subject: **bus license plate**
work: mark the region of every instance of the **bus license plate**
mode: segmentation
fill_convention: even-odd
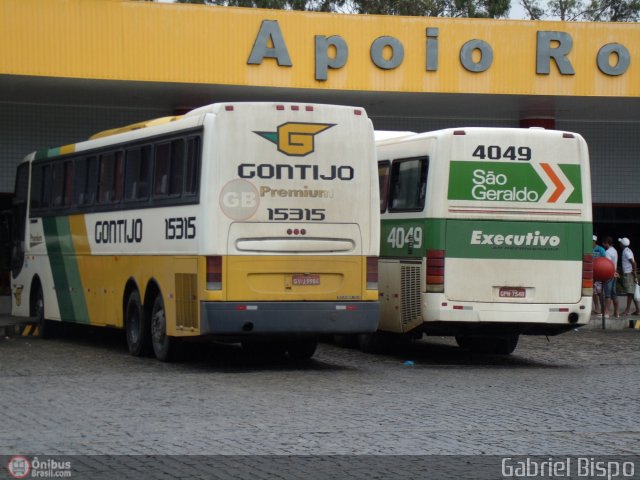
[[[292,284],[294,285],[301,286],[320,285],[320,275],[316,274],[308,274],[306,275],[302,274],[297,275],[292,275]]]
[[[499,298],[526,298],[526,289],[519,287],[501,287],[499,290]]]

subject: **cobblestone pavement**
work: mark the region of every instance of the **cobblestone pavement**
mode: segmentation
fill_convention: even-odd
[[[81,455],[187,455],[325,455],[336,454],[381,455],[601,455],[638,454],[640,441],[640,331],[630,329],[617,331],[577,330],[555,337],[521,337],[517,351],[511,356],[476,355],[456,348],[452,339],[437,337],[391,347],[386,353],[374,355],[322,343],[312,361],[301,366],[285,361],[263,362],[247,358],[239,347],[230,345],[194,345],[183,362],[171,364],[128,356],[121,332],[76,327],[51,340],[18,337],[0,339],[0,401],[3,407],[0,454]]]

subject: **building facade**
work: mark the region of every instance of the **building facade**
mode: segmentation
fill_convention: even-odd
[[[0,0],[0,191],[6,208],[11,197],[15,168],[20,159],[33,150],[76,142],[100,130],[185,111],[211,102],[269,100],[347,104],[365,106],[377,129],[423,131],[456,126],[539,126],[575,131],[585,136],[591,152],[595,230],[600,235],[627,236],[640,243],[640,49],[640,26],[636,23],[542,22],[534,21],[375,16],[263,10],[121,0]]]

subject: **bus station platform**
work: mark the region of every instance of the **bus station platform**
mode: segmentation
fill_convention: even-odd
[[[630,328],[634,328],[640,330],[640,316],[636,315],[620,316],[618,318],[610,317],[606,317],[603,322],[602,314],[592,314],[592,315],[588,324],[581,328],[592,330],[622,330]]]

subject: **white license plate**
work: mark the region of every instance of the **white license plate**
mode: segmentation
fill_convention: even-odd
[[[526,298],[526,289],[519,287],[501,287],[499,290],[499,298]]]
[[[297,275],[292,275],[292,284],[297,286],[301,286],[320,285],[320,275],[316,274],[309,274],[307,275],[301,274]]]

